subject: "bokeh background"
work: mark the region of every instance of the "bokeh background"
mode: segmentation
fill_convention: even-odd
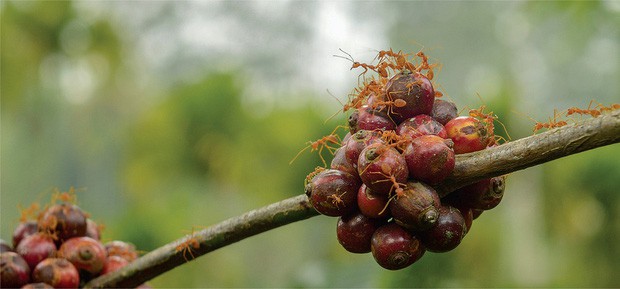
[[[620,99],[620,1],[440,2],[178,1],[1,1],[0,6],[1,30],[1,238],[8,240],[19,219],[18,206],[47,202],[54,189],[77,188],[79,205],[106,227],[102,239],[131,241],[145,252],[187,234],[243,212],[303,193],[303,178],[321,162],[317,154],[304,153],[292,164],[288,163],[308,141],[323,137],[347,118],[342,113],[332,118],[357,83],[358,71],[350,71],[351,62],[332,56],[344,49],[358,61],[370,62],[379,50],[424,51],[443,67],[435,75],[436,86],[462,109],[485,105],[500,116],[513,140],[530,135],[535,121],[547,121],[554,113],[572,106],[586,107],[591,100],[608,105]],[[618,266],[620,259],[620,145],[611,145],[511,174],[503,204],[477,219],[470,233],[456,250],[442,254],[428,253],[412,267],[394,272],[381,269],[370,256],[349,254],[340,247],[335,236],[336,219],[320,216],[277,229],[218,250],[148,282],[155,287],[619,287]]]

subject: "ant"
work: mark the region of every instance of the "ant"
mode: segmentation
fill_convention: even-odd
[[[338,147],[332,146],[334,145],[338,146],[341,142],[341,140],[339,136],[335,134],[337,130],[341,128],[346,128],[343,126],[337,126],[330,134],[319,139],[313,142],[309,141],[307,146],[302,149],[289,163],[289,165],[293,163],[303,152],[309,148],[312,150],[310,152],[317,151],[322,161],[324,166],[328,166],[326,162],[322,155],[323,149],[327,149],[332,155]]]
[[[380,180],[379,180],[374,183],[387,181],[392,183],[392,185],[388,194],[391,195],[394,191],[394,196],[398,198],[403,196],[404,195],[404,191],[403,187],[407,185],[406,184],[398,182],[393,174],[388,174],[384,173],[391,170],[387,166],[389,165],[385,164],[383,165],[386,167],[382,167],[382,172],[372,172],[375,173],[380,174],[388,179]]]
[[[75,204],[77,201],[77,196],[75,192],[75,189],[72,185],[67,192],[61,192],[56,188],[54,193],[52,194],[51,201],[52,204],[57,202],[58,201]]]
[[[323,167],[317,166],[314,171],[310,172],[306,177],[304,182],[304,186],[308,184],[316,175],[325,170],[325,168]]]
[[[355,61],[351,54],[350,54],[340,48],[338,49],[349,57],[345,57],[340,55],[332,55],[335,57],[342,58],[350,61],[353,63],[351,69],[351,70],[360,67],[364,69],[364,71],[358,76],[361,76],[365,74],[368,70],[376,71],[376,66],[364,63],[362,63]]]
[[[533,131],[536,132],[541,129],[544,128],[548,129],[560,127],[567,125],[567,121],[558,121],[557,118],[557,110],[554,109],[554,113],[553,120],[549,119],[551,120],[547,123],[544,123],[536,122],[535,127],[534,125]]]
[[[620,104],[616,104],[618,103],[614,104],[613,104],[608,107],[605,106],[601,104],[600,104],[596,107],[599,107],[599,112],[603,113],[604,112],[612,112],[610,111],[620,109]]]
[[[567,110],[566,115],[567,116],[569,116],[573,114],[578,114],[583,115],[587,114],[592,116],[593,117],[598,117],[601,113],[601,111],[596,109],[591,109],[592,103],[593,105],[594,100],[591,100],[587,108],[588,109],[581,109],[577,107],[572,107]],[[597,106],[598,107],[602,105]]]
[[[200,247],[200,243],[198,241],[194,236],[194,228],[192,228],[190,235],[186,237],[186,240],[180,243],[176,247],[176,252],[178,252],[182,251],[184,259],[188,262],[191,261],[185,256],[189,253],[191,257],[191,259],[195,259],[195,257],[192,251],[199,248]]]
[[[25,208],[24,208],[20,205],[18,205],[18,209],[20,210],[20,222],[24,222],[35,217],[40,209],[40,205],[37,203],[32,203],[29,207]]]
[[[343,194],[338,195],[335,193],[327,197],[327,200],[331,200],[333,205],[337,207],[339,210],[339,205],[345,205],[345,203],[342,199],[342,197],[348,192],[341,193]]]

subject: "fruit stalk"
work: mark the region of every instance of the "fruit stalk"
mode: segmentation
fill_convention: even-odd
[[[452,174],[438,186],[438,192],[443,196],[456,189],[483,179],[501,175],[520,170],[563,157],[620,142],[620,109],[576,124],[565,126],[480,151],[456,156],[455,168]],[[87,283],[83,288],[124,288],[137,286],[190,260],[225,246],[269,230],[318,215],[309,203],[306,195],[302,194],[246,213],[229,219],[203,230],[174,241],[150,252],[121,269],[94,279]],[[201,245],[197,248],[191,247],[192,254],[177,249],[179,244],[187,242],[192,237]]]

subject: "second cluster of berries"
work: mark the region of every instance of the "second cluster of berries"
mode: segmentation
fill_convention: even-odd
[[[15,229],[12,238],[12,245],[4,241],[0,241],[1,288],[77,288],[95,277],[109,273],[125,266],[137,258],[138,254],[134,245],[125,241],[114,240],[105,243],[101,242],[101,227],[90,218],[88,214],[75,204],[75,194],[71,191],[54,194],[51,204],[39,212],[37,203],[22,211],[22,219]],[[140,287],[149,288],[145,284]]]
[[[453,102],[440,99],[441,93],[435,91],[432,83],[433,67],[423,53],[416,54],[417,63],[411,62],[406,54],[389,51],[380,51],[376,66],[354,62],[353,68],[359,67],[377,72],[378,78],[372,78],[355,90],[350,101],[345,105],[344,110],[353,110],[348,122],[348,132],[336,146],[334,139],[340,139],[333,133],[312,147],[317,151],[325,147],[335,154],[329,168],[318,168],[307,176],[305,190],[313,207],[323,215],[339,217],[337,225],[337,239],[346,250],[355,253],[371,253],[380,266],[392,270],[405,268],[421,258],[426,251],[445,252],[456,248],[470,228],[473,220],[484,210],[492,209],[500,202],[504,191],[504,177],[494,177],[464,187],[441,198],[434,187],[450,176],[455,166],[455,155],[482,150],[496,144],[493,128],[495,117],[492,113],[484,113],[483,108],[470,111],[468,116],[458,116],[458,110]]]

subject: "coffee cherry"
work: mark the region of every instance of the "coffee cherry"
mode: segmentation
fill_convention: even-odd
[[[376,131],[360,130],[353,134],[347,143],[343,145],[345,152],[345,156],[347,160],[351,163],[356,170],[355,174],[357,174],[358,161],[361,151],[367,146],[375,142],[381,142],[380,133]]]
[[[38,263],[47,258],[55,255],[57,251],[57,248],[54,241],[52,237],[46,233],[41,232],[25,237],[19,244],[15,251],[22,256],[28,264],[32,270],[34,269]]]
[[[108,256],[106,259],[105,263],[101,272],[99,273],[102,275],[115,271],[129,264],[129,261],[119,256]]]
[[[435,252],[447,252],[457,247],[461,242],[467,231],[465,220],[459,211],[459,210],[451,206],[443,206],[439,208],[439,217],[437,220],[436,225],[428,230],[419,233],[419,237],[428,251]]]
[[[85,213],[78,206],[68,203],[63,203],[50,206],[39,219],[38,224],[39,230],[42,231],[47,232],[56,236],[59,243],[63,242],[69,238],[85,236],[87,225]]]
[[[351,117],[348,125],[356,131],[361,130],[393,130],[396,128],[396,124],[385,112],[373,109],[367,106],[361,106],[357,111],[357,117],[353,118],[357,121],[354,122]]]
[[[30,275],[31,271],[29,266],[27,262],[18,254],[14,252],[2,252],[0,255],[0,284],[2,288],[17,288],[22,286],[26,284],[30,281]]]
[[[32,276],[34,282],[43,282],[53,286],[55,288],[78,288],[80,280],[78,271],[68,260],[61,258],[47,258],[38,264],[33,271]]]
[[[306,193],[309,197],[310,202],[319,213],[329,216],[342,216],[351,213],[357,209],[357,192],[361,184],[356,176],[350,174],[339,170],[328,169],[320,172],[306,185],[305,189]]]
[[[371,190],[364,184],[362,184],[358,192],[357,201],[360,212],[366,216],[372,218],[387,218],[389,215],[389,210],[387,210],[388,201],[389,199],[387,195],[383,194],[373,194]]]
[[[473,184],[461,188],[451,193],[445,197],[448,202],[458,207],[463,206],[469,207],[473,209],[484,210],[489,210],[497,206],[501,202],[505,188],[505,176],[492,177],[494,178],[485,179]]]
[[[343,140],[343,146],[337,149],[334,153],[333,159],[330,164],[330,168],[346,172],[355,176],[357,176],[357,163],[356,161],[355,166],[347,159],[345,154],[346,152],[346,144]]]
[[[463,116],[455,118],[448,122],[445,126],[448,136],[455,143],[453,148],[456,154],[462,154],[482,150],[494,142],[493,132],[488,130],[484,123],[475,118],[467,116]]]
[[[59,256],[68,260],[80,271],[84,271],[93,274],[99,273],[103,268],[107,255],[105,247],[96,240],[89,237],[75,237],[64,242],[61,246],[58,252]]]
[[[97,223],[91,219],[87,219],[85,236],[89,237],[96,240],[100,240],[101,233],[101,229]]]
[[[138,257],[138,253],[134,245],[130,243],[118,240],[108,241],[104,246],[108,256],[118,256],[123,258],[130,262],[134,260]]]
[[[399,123],[406,119],[413,117],[420,114],[430,114],[432,110],[434,101],[434,90],[430,81],[423,75],[419,73],[403,72],[394,76],[387,82],[386,86],[387,100],[392,101],[401,100],[405,102],[405,106],[392,106],[390,116],[395,122]]]
[[[439,196],[434,189],[430,186],[420,182],[408,182],[404,188],[403,195],[396,197],[389,205],[390,211],[396,223],[408,229],[415,231],[421,231],[426,230],[434,226],[439,216],[438,210],[441,205]]]
[[[406,182],[408,175],[407,165],[404,157],[393,147],[380,143],[373,143],[362,150],[359,157],[358,164],[358,169],[359,175],[363,183],[372,191],[377,194],[382,194],[387,195],[400,190],[400,185]]]
[[[54,287],[46,283],[40,282],[38,283],[33,283],[27,284],[21,287],[21,289],[53,289]]]
[[[446,140],[440,137],[433,135],[425,135],[414,139],[406,146],[403,152],[407,165],[409,174],[411,178],[431,184],[437,184],[452,174],[455,164],[455,154],[452,148],[448,144],[452,144],[451,140]]]
[[[434,119],[430,116],[422,114],[413,117],[405,120],[399,124],[396,130],[397,134],[411,140],[423,135],[436,135],[442,138],[447,138],[447,133],[443,125]]]
[[[340,217],[337,223],[337,238],[340,244],[348,251],[354,253],[366,253],[371,252],[371,240],[373,235],[376,230],[382,223],[381,221],[367,217],[359,212],[355,212],[355,213]]]
[[[374,258],[381,267],[391,270],[397,270],[405,268],[421,258],[425,252],[424,247],[417,238],[395,223],[391,223],[379,227],[372,236],[371,245],[371,251]]]
[[[456,106],[454,102],[444,100],[440,99],[435,99],[431,115],[433,118],[443,125],[444,125],[454,118],[458,117],[458,111]]]
[[[31,235],[38,232],[38,226],[36,221],[25,221],[18,224],[13,233],[13,247],[16,248],[17,246],[21,241],[23,239],[27,236]]]

